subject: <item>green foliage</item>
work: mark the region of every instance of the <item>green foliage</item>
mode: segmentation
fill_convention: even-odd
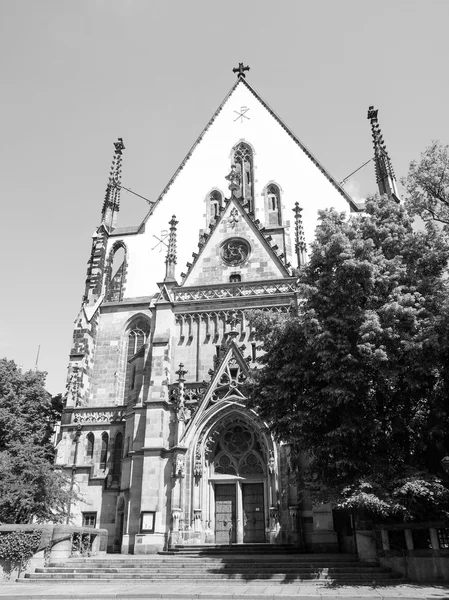
[[[42,532],[40,530],[24,531],[17,530],[12,532],[0,534],[0,559],[8,560],[15,564],[24,567],[37,550],[38,550],[41,539]]]
[[[444,456],[449,422],[448,391],[449,289],[443,275],[447,264],[448,246],[438,229],[430,223],[425,231],[415,232],[412,226],[413,217],[402,205],[383,197],[367,200],[366,213],[349,219],[333,210],[322,211],[309,263],[299,276],[303,299],[295,316],[278,319],[260,314],[254,318],[258,338],[263,340],[264,356],[260,359],[265,368],[255,371],[250,402],[268,422],[277,439],[292,442],[297,453],[307,457],[307,468],[304,476],[315,502],[332,500],[343,506],[364,506],[379,515],[395,515],[405,519],[418,518],[422,511],[438,513],[447,499],[447,493],[433,473],[437,473],[440,459]]]
[[[46,521],[61,522],[64,518],[69,495],[66,477],[53,467],[54,451],[50,441],[55,422],[59,419],[62,408],[61,396],[52,397],[45,389],[45,373],[36,371],[21,372],[13,361],[2,359],[0,363],[0,522],[11,523],[29,523],[33,521],[42,522]]]
[[[420,161],[411,161],[408,176],[402,182],[407,192],[406,202],[414,214],[418,214],[425,221],[434,220],[444,224],[445,229],[449,231],[449,146],[444,146],[437,140],[422,153]]]

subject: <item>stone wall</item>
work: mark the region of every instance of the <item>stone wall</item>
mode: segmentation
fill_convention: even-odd
[[[0,581],[10,581],[23,576],[28,572],[33,572],[36,568],[45,566],[48,562],[68,559],[73,553],[74,547],[72,543],[73,535],[89,535],[92,539],[92,546],[90,555],[106,555],[107,531],[104,529],[82,528],[65,525],[53,524],[38,525],[12,524],[10,525],[0,525],[0,535],[18,531],[41,531],[41,539],[37,550],[33,556],[26,564],[21,566],[6,560],[0,560]]]

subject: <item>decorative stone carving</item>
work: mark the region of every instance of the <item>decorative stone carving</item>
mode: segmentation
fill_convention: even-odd
[[[195,460],[193,472],[195,477],[200,478],[202,477],[203,469],[201,456],[201,452],[199,447],[197,447],[195,455]]]
[[[230,173],[224,178],[230,182],[229,186],[228,186],[231,191],[236,190],[238,190],[240,186],[241,177],[239,172],[238,172],[235,164],[233,164],[232,163]]]
[[[111,423],[119,421],[124,421],[125,414],[125,410],[99,410],[91,409],[89,410],[84,410],[74,413],[73,418],[73,422],[81,424],[94,423]]]
[[[230,215],[227,221],[228,225],[232,228],[236,228],[235,227],[239,220],[239,213],[238,211],[235,207],[230,211]]]
[[[274,473],[275,469],[275,460],[273,451],[270,451],[270,453],[268,461],[268,470],[270,474]]]
[[[296,530],[297,528],[298,506],[297,508],[296,504],[295,506],[290,506],[288,507],[289,511],[289,516],[291,520],[291,525],[293,530]]]
[[[233,239],[226,240],[222,247],[220,252],[223,262],[227,265],[232,266],[236,266],[241,264],[248,258],[250,251],[250,246],[247,241],[240,238],[231,238]]]
[[[194,527],[194,531],[198,532],[202,530],[202,513],[201,509],[194,509],[193,514],[194,512],[194,524],[193,522]]]
[[[275,530],[278,524],[279,518],[279,508],[277,507],[270,507],[269,510],[269,518],[270,530]]]
[[[178,302],[186,302],[194,300],[249,296],[259,296],[279,294],[290,294],[298,290],[296,280],[288,281],[283,280],[264,284],[252,283],[242,283],[237,286],[209,286],[206,288],[194,288],[186,289],[180,288],[174,291],[174,299]]]
[[[185,476],[185,456],[182,454],[177,454],[175,457],[174,463],[173,476],[175,478],[184,478]]]
[[[74,365],[71,370],[71,372],[67,382],[66,389],[66,396],[67,400],[71,399],[75,407],[79,406],[81,402],[80,401],[80,369],[78,365]]]
[[[175,532],[179,531],[179,525],[181,513],[181,509],[176,507],[172,509],[172,531],[176,531]]]

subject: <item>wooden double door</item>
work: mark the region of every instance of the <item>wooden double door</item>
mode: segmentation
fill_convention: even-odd
[[[215,484],[215,540],[217,544],[235,543],[237,539],[237,521],[240,520],[243,524],[243,543],[263,543],[265,539],[264,494],[263,483],[228,483],[226,484]],[[238,492],[240,493],[239,485],[241,485],[241,504],[238,500]]]

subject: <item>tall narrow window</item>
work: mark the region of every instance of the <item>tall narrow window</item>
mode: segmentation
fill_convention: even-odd
[[[112,477],[113,481],[118,481],[120,477],[121,465],[122,453],[123,441],[123,437],[121,433],[117,433],[115,439],[113,461],[113,466]]]
[[[266,202],[267,216],[268,226],[273,225],[282,225],[281,213],[281,209],[280,192],[279,187],[275,184],[270,184],[266,190]]]
[[[124,399],[128,404],[136,401],[141,389],[143,382],[145,351],[145,343],[150,331],[150,323],[145,319],[141,318],[133,323],[127,333],[127,345]]]
[[[251,147],[247,144],[241,141],[234,149],[233,156],[233,162],[235,165],[240,177],[240,190],[243,201],[247,203],[249,210],[252,211],[254,207],[253,205],[254,197],[254,180],[253,153]]]
[[[100,468],[105,469],[106,467],[108,451],[109,435],[105,432],[104,432],[101,437],[101,449],[100,464]]]
[[[223,203],[223,199],[222,194],[217,190],[213,190],[209,195],[209,212],[211,221],[219,216],[221,207]]]
[[[94,447],[95,439],[94,435],[91,431],[87,436],[86,441],[87,441],[86,450],[86,456],[88,460],[92,460],[94,455]]]
[[[107,286],[106,295],[106,300],[111,302],[120,301],[123,299],[126,263],[126,255],[124,246],[120,243],[114,245],[109,256],[106,288]]]

